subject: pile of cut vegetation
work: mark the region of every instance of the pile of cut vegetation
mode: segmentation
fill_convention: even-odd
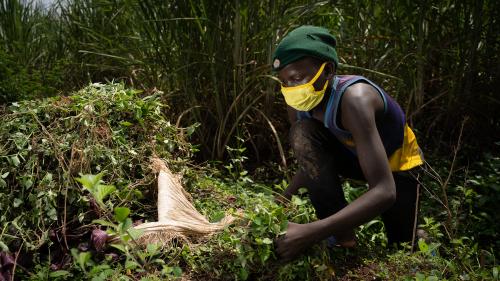
[[[166,107],[160,100],[161,92],[144,92],[125,88],[122,84],[93,84],[71,95],[41,100],[15,103],[1,110],[0,143],[0,223],[2,227],[0,234],[0,279],[16,278],[38,280],[51,278],[61,280],[79,278],[99,280],[115,279],[134,280],[144,278],[163,280],[167,278],[198,279],[246,279],[289,280],[333,277],[334,271],[328,263],[329,255],[320,245],[311,249],[311,253],[287,265],[279,264],[273,250],[273,240],[286,230],[286,221],[307,222],[313,219],[313,212],[307,201],[296,197],[286,206],[276,205],[271,188],[254,182],[244,173],[237,173],[230,169],[223,172],[209,166],[202,167],[194,165],[189,159],[197,149],[186,140],[196,127],[180,128],[167,121],[164,112]],[[157,220],[156,181],[157,174],[151,166],[151,158],[163,160],[175,174],[181,176],[180,182],[191,196],[187,196],[197,210],[211,222],[218,222],[228,213],[239,218],[216,235],[151,243],[140,248],[136,242],[140,234],[133,226]],[[101,237],[115,237],[112,243],[107,240]]]

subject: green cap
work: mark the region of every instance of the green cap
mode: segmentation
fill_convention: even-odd
[[[321,27],[305,25],[295,29],[287,34],[278,45],[273,54],[272,61],[273,61],[272,66],[273,71],[278,71],[287,65],[300,59],[307,56],[314,57],[326,61],[333,61],[337,67],[338,63],[338,58],[336,50],[336,38],[326,29]]]

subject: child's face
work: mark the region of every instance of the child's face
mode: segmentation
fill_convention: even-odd
[[[282,69],[278,73],[278,78],[281,82],[284,87],[291,87],[301,85],[306,83],[312,80],[312,79],[318,71],[322,63],[320,60],[310,57],[306,57],[299,60],[289,64]],[[324,71],[319,78],[314,84],[315,89],[317,90],[321,88],[321,86],[325,84],[325,80],[330,78],[328,74],[329,71]]]

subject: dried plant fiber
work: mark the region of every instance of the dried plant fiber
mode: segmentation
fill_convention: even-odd
[[[152,165],[153,171],[158,172],[158,221],[143,223],[133,228],[143,230],[143,234],[135,241],[140,245],[146,245],[149,243],[168,243],[174,238],[186,240],[189,238],[199,238],[213,234],[221,230],[234,221],[234,217],[230,216],[226,216],[218,222],[214,223],[210,223],[206,217],[199,213],[188,198],[190,196],[184,189],[181,184],[179,177],[173,174],[167,166],[164,161],[158,158],[152,158]]]

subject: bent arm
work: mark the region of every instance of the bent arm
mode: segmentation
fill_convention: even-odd
[[[383,111],[383,102],[380,96],[372,86],[365,84],[355,84],[346,91],[342,99],[341,110],[342,124],[352,135],[355,143],[359,161],[362,171],[369,185],[369,190],[357,199],[338,212],[324,219],[310,223],[310,236],[315,241],[320,241],[331,235],[354,228],[372,219],[387,209],[394,203],[396,196],[395,183],[389,165],[385,150],[376,126],[376,113]]]

